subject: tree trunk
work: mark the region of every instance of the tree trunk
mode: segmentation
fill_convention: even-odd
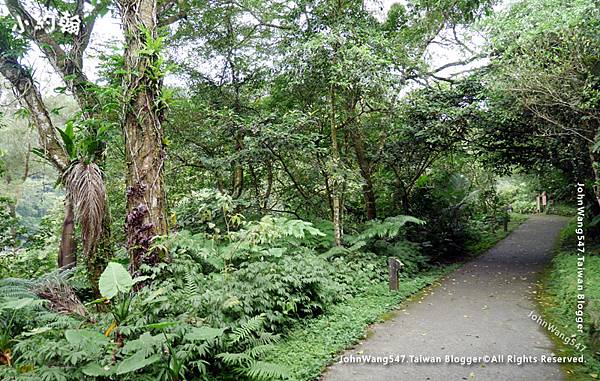
[[[233,181],[232,198],[234,199],[238,199],[242,194],[244,186],[244,172],[243,167],[239,164],[235,164],[233,174]]]
[[[362,133],[358,130],[358,126],[353,134],[353,144],[355,151],[355,153],[363,181],[362,190],[365,203],[365,207],[367,220],[372,220],[377,217],[376,202],[376,197],[373,186],[372,180],[371,165],[368,161],[365,154]]]
[[[87,47],[96,18],[97,14],[87,18],[78,35],[74,37],[74,41],[69,52],[65,52],[51,37],[44,33],[38,33],[30,36],[62,78],[67,86],[72,92],[83,112],[84,118],[101,117],[93,113],[98,113],[100,109],[95,93],[91,89],[96,86],[89,81],[83,72],[83,53]],[[70,158],[65,154],[40,93],[29,73],[24,67],[19,64],[17,58],[10,54],[1,54],[0,65],[0,71],[11,83],[13,88],[21,100],[25,103],[31,114],[31,120],[37,129],[41,147],[46,158],[52,163],[59,173],[63,174],[69,163]],[[75,259],[75,242],[72,238],[73,231],[63,231],[59,251],[61,257]],[[13,17],[20,17],[30,23],[33,19],[19,0],[9,0],[7,5]],[[112,248],[110,240],[100,240],[96,246],[97,250],[101,251],[103,256],[112,255]],[[103,159],[104,146],[97,148],[95,161],[100,164]],[[110,237],[110,223],[105,223],[103,227],[102,237]],[[84,12],[83,2],[79,2],[76,12],[82,21]],[[96,278],[87,274],[94,287]],[[102,219],[109,221],[108,209]],[[88,253],[91,258],[97,253]],[[66,209],[65,218],[70,214]],[[73,250],[70,253],[64,250]]]
[[[128,173],[127,178],[127,214],[125,223],[128,250],[131,258],[131,270],[135,273],[143,263],[152,265],[164,260],[159,252],[149,250],[154,237],[167,234],[165,191],[163,181],[163,169],[166,154],[163,145],[163,132],[162,123],[164,106],[160,102],[162,83],[159,73],[161,68],[157,67],[160,54],[159,50],[148,51],[146,42],[157,39],[157,27],[156,0],[120,0],[119,4],[125,36],[125,47],[124,58],[126,74],[123,81],[123,88],[127,102],[125,106],[123,125]]]
[[[331,175],[332,183],[331,189],[332,193],[332,219],[334,230],[334,240],[336,246],[342,246],[343,228],[343,218],[342,213],[343,207],[342,202],[341,191],[343,184],[343,176],[340,172],[340,156],[337,138],[336,109],[335,108],[335,89],[333,83],[330,87],[330,121],[331,125],[332,157]]]
[[[88,274],[88,278],[96,295],[100,295],[98,283],[100,276],[106,267],[110,259],[113,255],[111,236],[111,230],[110,228],[111,218],[108,206],[102,220],[102,228],[94,249],[89,252],[86,264]]]
[[[54,127],[40,93],[29,73],[17,60],[16,57],[11,57],[10,53],[0,50],[0,72],[10,83],[16,94],[25,105],[30,112],[31,120],[36,128],[38,133],[39,145],[45,156],[54,166],[61,173],[68,166],[68,159],[56,135]]]
[[[74,215],[74,210],[72,202],[67,197],[65,200],[65,213],[61,233],[61,238],[59,250],[58,263],[59,268],[70,268],[76,266],[76,246],[74,232],[75,228]]]
[[[270,160],[267,160],[267,185],[264,197],[263,198],[262,208],[266,210],[268,208],[269,204],[270,197],[272,189],[273,181],[273,171],[272,164]]]
[[[30,112],[31,121],[36,128],[38,133],[39,145],[45,156],[61,174],[67,167],[69,160],[62,147],[56,135],[54,127],[40,93],[28,71],[15,58],[6,53],[0,60],[0,71],[5,78],[9,80],[15,92]],[[74,227],[73,205],[65,199],[65,218],[61,235],[58,262],[59,267],[65,266],[70,267],[75,261],[75,252],[76,248],[73,235]]]

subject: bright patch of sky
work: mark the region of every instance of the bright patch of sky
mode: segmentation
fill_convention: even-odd
[[[468,49],[452,41],[454,36],[451,31],[446,31],[440,34],[428,50],[425,57],[433,69],[441,67],[449,63],[465,60],[474,54],[468,50],[476,51],[482,44],[484,40],[482,36],[470,34],[462,36],[467,31],[457,30],[461,40]],[[97,20],[84,61],[84,71],[91,80],[98,80],[98,67],[100,62],[97,57],[100,52],[107,51],[107,47],[112,43],[123,40],[122,28],[119,18],[113,12]],[[23,62],[34,69],[34,75],[44,94],[51,94],[54,89],[64,85],[38,48],[34,46]],[[380,19],[383,20],[389,9],[398,0],[372,0],[367,3],[367,8]],[[486,60],[477,60],[468,64],[449,67],[436,73],[439,77],[448,77],[485,64]],[[167,84],[182,85],[181,81],[172,77],[167,79]],[[0,0],[0,14],[4,15],[8,14],[6,7]]]

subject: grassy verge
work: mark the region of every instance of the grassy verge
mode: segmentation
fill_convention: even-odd
[[[390,292],[386,283],[377,284],[363,294],[331,307],[326,314],[318,318],[301,322],[266,356],[266,360],[284,365],[290,370],[290,381],[308,381],[318,379],[326,366],[334,361],[337,354],[368,336],[367,329],[370,324],[383,321],[394,316],[392,312],[404,301],[424,288],[434,283],[446,274],[456,269],[460,265],[450,265],[421,274],[412,279],[405,279],[400,283],[399,292]],[[511,217],[508,232],[500,230],[483,234],[481,241],[468,248],[473,255],[479,255],[493,246],[526,220],[527,216],[514,213]]]
[[[584,271],[586,304],[584,322],[584,334],[577,333],[575,318],[576,304],[578,292],[577,287],[577,261],[578,253],[574,246],[576,240],[575,233],[575,219],[561,231],[560,243],[551,265],[544,275],[541,286],[541,291],[539,299],[540,310],[545,320],[554,325],[569,338],[575,338],[576,342],[586,346],[586,350],[580,351],[573,346],[566,344],[554,335],[549,334],[556,344],[558,354],[562,356],[579,355],[583,354],[586,362],[582,365],[567,364],[564,368],[568,375],[570,381],[578,381],[600,379],[600,334],[594,333],[593,322],[598,328],[600,315],[600,259],[597,246],[595,251],[591,242],[586,242],[585,273]]]
[[[442,276],[458,266],[450,266],[420,275],[413,279],[401,281],[398,292],[389,292],[387,284],[380,283],[374,286],[364,294],[332,307],[326,314],[318,318],[306,321],[302,326],[290,332],[284,341],[278,344],[273,352],[268,354],[267,360],[287,366],[291,374],[290,380],[296,381],[313,380],[319,377],[326,366],[334,360],[336,354],[367,336],[366,329],[369,324],[385,320],[389,316],[389,312],[397,308],[401,302],[437,280]]]

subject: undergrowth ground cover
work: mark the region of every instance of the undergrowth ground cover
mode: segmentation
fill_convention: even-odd
[[[544,319],[557,327],[557,331],[565,335],[566,339],[562,339],[552,332],[548,333],[555,343],[559,354],[565,356],[584,355],[585,361],[583,365],[573,364],[563,366],[571,381],[580,381],[600,379],[600,256],[600,244],[592,241],[586,242],[586,250],[584,264],[584,280],[585,284],[583,293],[586,299],[583,320],[584,327],[582,333],[577,331],[576,315],[578,295],[583,292],[578,289],[578,260],[579,254],[576,247],[577,239],[575,231],[578,226],[574,217],[567,226],[562,230],[555,256],[550,267],[546,272],[542,280],[539,302]],[[577,343],[583,346],[577,347]]]
[[[399,304],[459,264],[485,252],[525,218],[538,209],[538,200],[546,199],[552,213],[567,214],[582,201],[591,222],[600,214],[600,140],[599,11],[596,0],[516,0],[500,6],[496,0],[408,0],[404,1],[252,0],[220,1],[138,0],[13,0],[0,2],[0,381],[266,381],[314,379],[335,355],[364,336],[367,325],[389,316]],[[390,256],[404,262],[399,293],[386,292]],[[553,274],[558,299],[568,297],[562,274]],[[94,32],[110,19],[121,24],[107,34]],[[575,183],[588,191],[581,197],[572,190]],[[434,46],[452,54],[428,54]]]
[[[287,367],[292,381],[309,381],[317,379],[328,364],[332,363],[341,351],[368,337],[368,325],[386,320],[395,316],[394,311],[404,302],[410,301],[414,295],[456,269],[461,265],[457,263],[438,267],[429,271],[401,279],[398,292],[389,291],[388,283],[380,282],[370,287],[358,296],[335,306],[321,317],[307,321],[302,321],[293,326],[284,339],[273,348],[265,357],[270,361],[282,364]],[[528,219],[528,215],[513,213],[506,232],[500,228],[480,234],[479,240],[469,243],[469,255],[472,257],[483,254]]]

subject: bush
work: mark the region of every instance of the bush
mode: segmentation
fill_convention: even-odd
[[[154,248],[169,251],[170,262],[153,267],[142,267],[143,277],[133,280],[121,264],[111,262],[100,279],[100,289],[104,298],[91,304],[102,303],[101,309],[86,308],[78,302],[70,272],[64,282],[47,283],[45,293],[36,292],[37,282],[17,282],[23,293],[18,299],[0,299],[0,313],[4,322],[11,311],[1,306],[25,302],[19,311],[19,325],[11,325],[2,353],[10,353],[12,367],[0,366],[0,377],[7,380],[24,379],[86,380],[100,377],[117,380],[134,376],[136,380],[188,380],[192,379],[221,380],[276,380],[285,376],[286,369],[259,359],[279,339],[278,333],[299,319],[319,316],[337,301],[383,280],[385,276],[385,257],[375,257],[382,263],[371,263],[374,255],[356,251],[330,257],[315,250],[324,234],[307,222],[266,216],[259,221],[243,223],[238,230],[216,234],[181,232],[155,244]],[[145,282],[146,286],[134,294],[132,288],[135,282]]]

